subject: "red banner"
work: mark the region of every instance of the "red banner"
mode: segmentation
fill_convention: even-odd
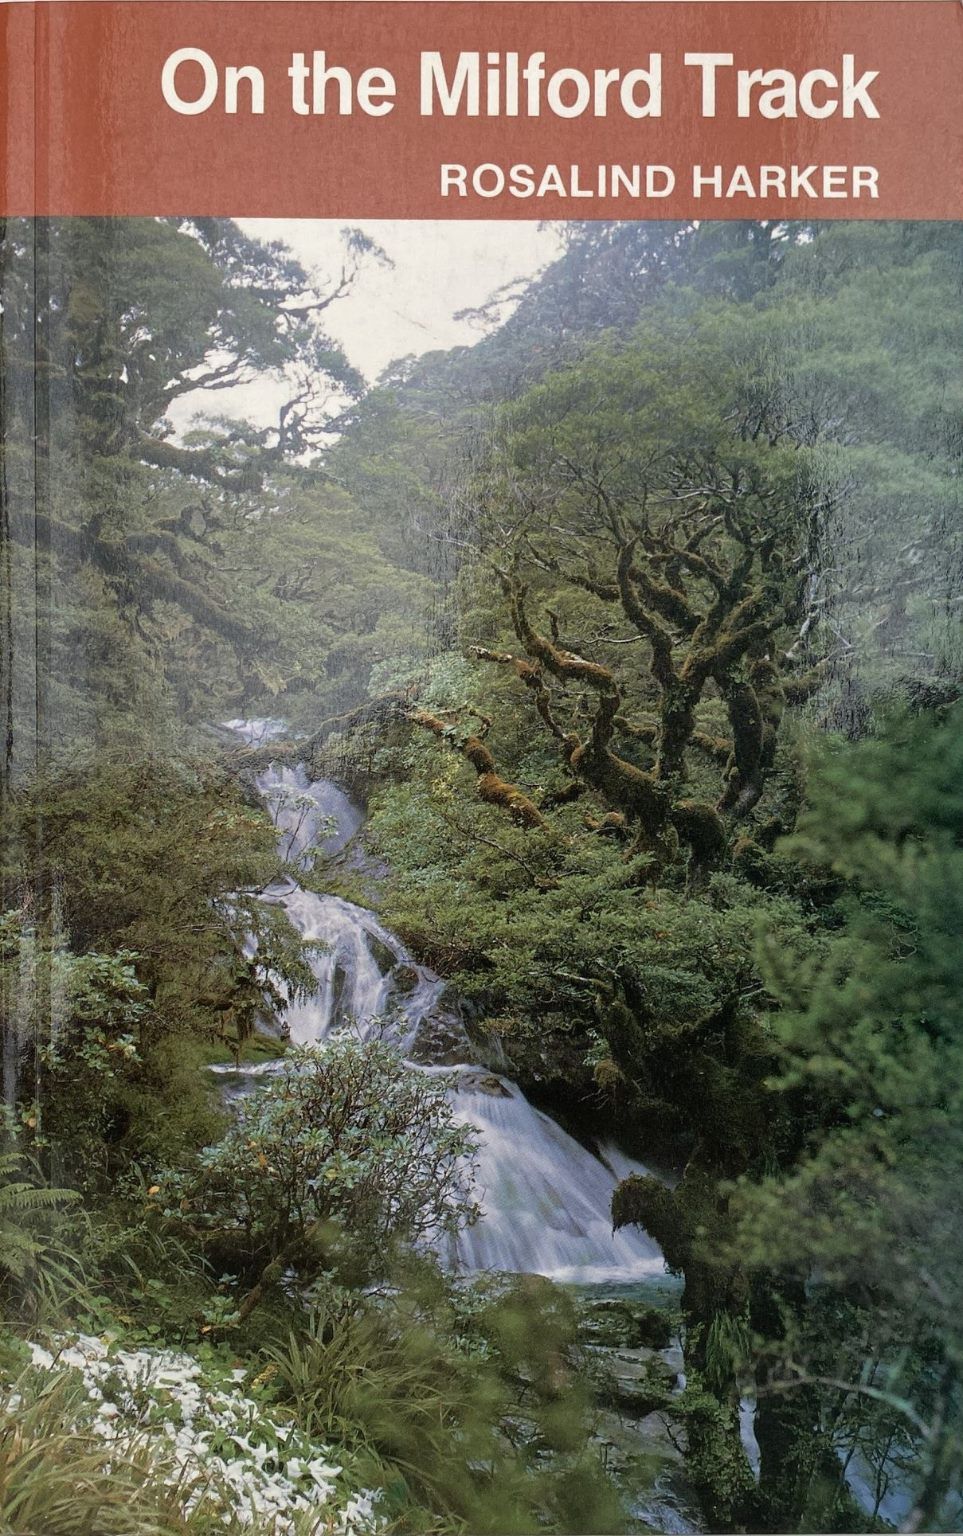
[[[963,9],[957,0],[796,0],[792,3],[326,3],[236,3],[232,0],[57,0],[0,5],[1,212],[10,215],[168,214],[372,218],[963,218]]]

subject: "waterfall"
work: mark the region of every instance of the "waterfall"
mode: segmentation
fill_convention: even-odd
[[[478,1187],[484,1218],[460,1238],[459,1261],[466,1270],[494,1269],[540,1273],[563,1281],[632,1280],[665,1268],[657,1244],[635,1228],[612,1233],[610,1213],[611,1197],[618,1180],[611,1168],[565,1132],[550,1116],[533,1108],[517,1086],[501,1076],[467,1068],[458,1075],[452,1094],[456,1118],[479,1129]]]
[[[512,1080],[479,1064],[458,1009],[449,1002],[445,981],[415,960],[401,942],[371,912],[342,898],[307,891],[290,876],[264,893],[264,899],[281,905],[301,936],[322,946],[309,960],[318,986],[309,996],[287,1001],[283,1021],[293,1043],[311,1044],[348,1025],[365,1036],[380,1035],[400,1050],[414,1071],[445,1072],[451,1079],[450,1095],[456,1119],[478,1130],[478,1196],[483,1215],[459,1238],[456,1259],[460,1269],[528,1272],[585,1283],[603,1279],[632,1281],[665,1270],[661,1253],[654,1241],[636,1227],[613,1234],[609,1212],[612,1193],[620,1179],[643,1168],[612,1147],[595,1156],[547,1115],[533,1107]],[[325,780],[310,783],[304,770],[272,767],[259,777],[258,786],[276,821],[282,853],[296,866],[309,867],[315,856],[347,856],[363,816],[338,787]],[[282,733],[283,721],[228,721],[229,727],[254,744]],[[277,1069],[269,1064],[248,1072],[219,1068],[239,1092],[248,1078]]]

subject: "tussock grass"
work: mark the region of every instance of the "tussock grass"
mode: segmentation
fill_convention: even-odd
[[[156,1439],[143,1434],[130,1438],[124,1445],[108,1444],[79,1425],[86,1402],[81,1387],[62,1374],[41,1382],[33,1370],[25,1370],[0,1397],[0,1536],[181,1536],[204,1529],[185,1518],[183,1508],[194,1489],[179,1481],[171,1464],[165,1463]]]

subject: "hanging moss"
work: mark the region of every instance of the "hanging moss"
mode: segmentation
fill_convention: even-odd
[[[534,802],[520,790],[506,781],[498,773],[493,755],[478,735],[470,735],[459,741],[456,731],[441,719],[421,709],[410,709],[407,718],[445,741],[468,761],[478,774],[478,792],[482,801],[505,808],[519,825],[531,828],[545,827],[544,819]]]
[[[674,1195],[660,1182],[650,1176],[633,1175],[619,1184],[612,1198],[612,1218],[615,1229],[630,1225],[638,1225],[651,1235],[661,1247],[670,1268],[678,1270],[683,1268],[691,1248],[691,1239],[682,1213]]]
[[[718,813],[709,805],[693,800],[679,800],[672,806],[671,822],[681,838],[691,849],[693,865],[697,871],[705,870],[718,861],[725,847],[726,838],[724,825]]]

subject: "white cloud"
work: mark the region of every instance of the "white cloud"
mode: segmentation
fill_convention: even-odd
[[[481,305],[501,286],[532,276],[560,253],[558,227],[527,221],[382,221],[239,219],[244,232],[259,239],[283,241],[306,269],[337,275],[342,260],[341,231],[349,221],[374,240],[394,264],[389,268],[367,260],[349,293],[325,314],[328,332],[341,344],[351,363],[373,382],[388,364],[399,357],[476,342],[482,334],[477,325],[453,318],[460,311]],[[249,416],[260,422],[272,421],[284,396],[283,384],[268,380],[205,398],[201,393],[182,398],[173,414],[181,430],[195,413],[208,407],[216,414]]]

